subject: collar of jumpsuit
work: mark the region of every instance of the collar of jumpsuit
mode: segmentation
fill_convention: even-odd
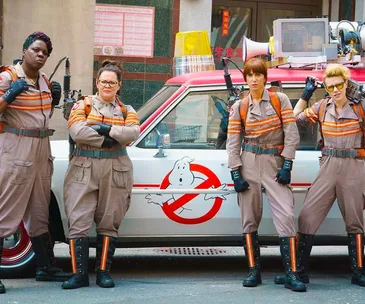
[[[33,81],[29,78],[28,78],[23,69],[23,68],[19,61],[14,67],[15,70],[18,77],[19,78],[24,78],[30,86],[36,87]],[[50,91],[48,85],[42,76],[45,74],[43,73],[40,70],[38,79],[39,89],[42,93],[43,91],[48,92]]]

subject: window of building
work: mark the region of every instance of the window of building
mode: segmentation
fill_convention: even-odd
[[[355,19],[355,0],[340,0],[339,5],[339,16],[338,20],[345,20],[354,21]]]

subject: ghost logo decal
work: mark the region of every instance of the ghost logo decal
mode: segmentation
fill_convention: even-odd
[[[190,193],[182,194],[148,194],[146,197],[148,203],[153,203],[161,206],[163,212],[172,220],[178,223],[185,224],[199,224],[208,221],[216,215],[220,209],[224,200],[226,200],[225,196],[229,194],[229,192],[221,194],[195,194]],[[165,177],[160,185],[160,189],[219,189],[226,190],[226,184],[222,184],[216,175],[211,170],[204,166],[197,164],[191,164],[195,160],[186,156],[175,162],[173,168]]]

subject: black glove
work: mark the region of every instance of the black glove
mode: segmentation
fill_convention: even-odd
[[[276,181],[281,184],[284,185],[290,184],[291,178],[291,173],[293,161],[291,160],[284,160],[284,162],[281,169],[279,171],[276,176]]]
[[[62,90],[60,83],[56,82],[57,81],[52,81],[51,84],[52,103],[53,107],[54,106],[60,105],[59,104],[61,98]]]
[[[303,92],[301,98],[306,101],[308,102],[314,92],[317,88],[316,83],[316,78],[309,76],[306,79],[306,84]]]
[[[108,136],[105,136],[104,140],[101,147],[104,148],[112,148],[113,146],[116,142],[114,139]]]
[[[249,185],[247,181],[241,176],[241,173],[239,169],[235,169],[237,170],[232,170],[231,173],[232,180],[234,181],[234,188],[236,192],[243,192],[249,189]]]
[[[19,95],[24,91],[28,90],[29,86],[25,80],[23,79],[18,79],[17,81],[13,82],[10,84],[10,88],[2,95],[3,100],[9,104],[11,104],[16,98]]]
[[[98,132],[99,135],[108,136],[112,126],[107,124],[102,123],[98,125],[95,125],[91,126],[91,128]]]

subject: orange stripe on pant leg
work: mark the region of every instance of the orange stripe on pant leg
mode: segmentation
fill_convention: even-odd
[[[356,242],[357,260],[357,266],[360,268],[364,267],[363,266],[363,260],[362,262],[363,256],[362,250],[363,246],[363,235],[361,234],[357,234],[356,237]]]
[[[77,272],[76,261],[75,246],[75,242],[74,240],[70,240],[70,247],[71,261],[72,267],[72,271],[75,275]]]
[[[296,250],[295,237],[291,237],[289,238],[290,242],[290,254],[291,266],[291,270],[292,272],[296,272]]]
[[[295,244],[296,250],[298,248],[299,244],[299,234],[297,233],[295,237]]]
[[[252,238],[250,234],[246,234],[246,240],[247,252],[249,267],[255,267],[253,251],[252,244]]]
[[[103,239],[102,251],[100,263],[100,270],[106,271],[106,266],[108,251],[110,241],[110,237],[109,236],[105,236]]]

